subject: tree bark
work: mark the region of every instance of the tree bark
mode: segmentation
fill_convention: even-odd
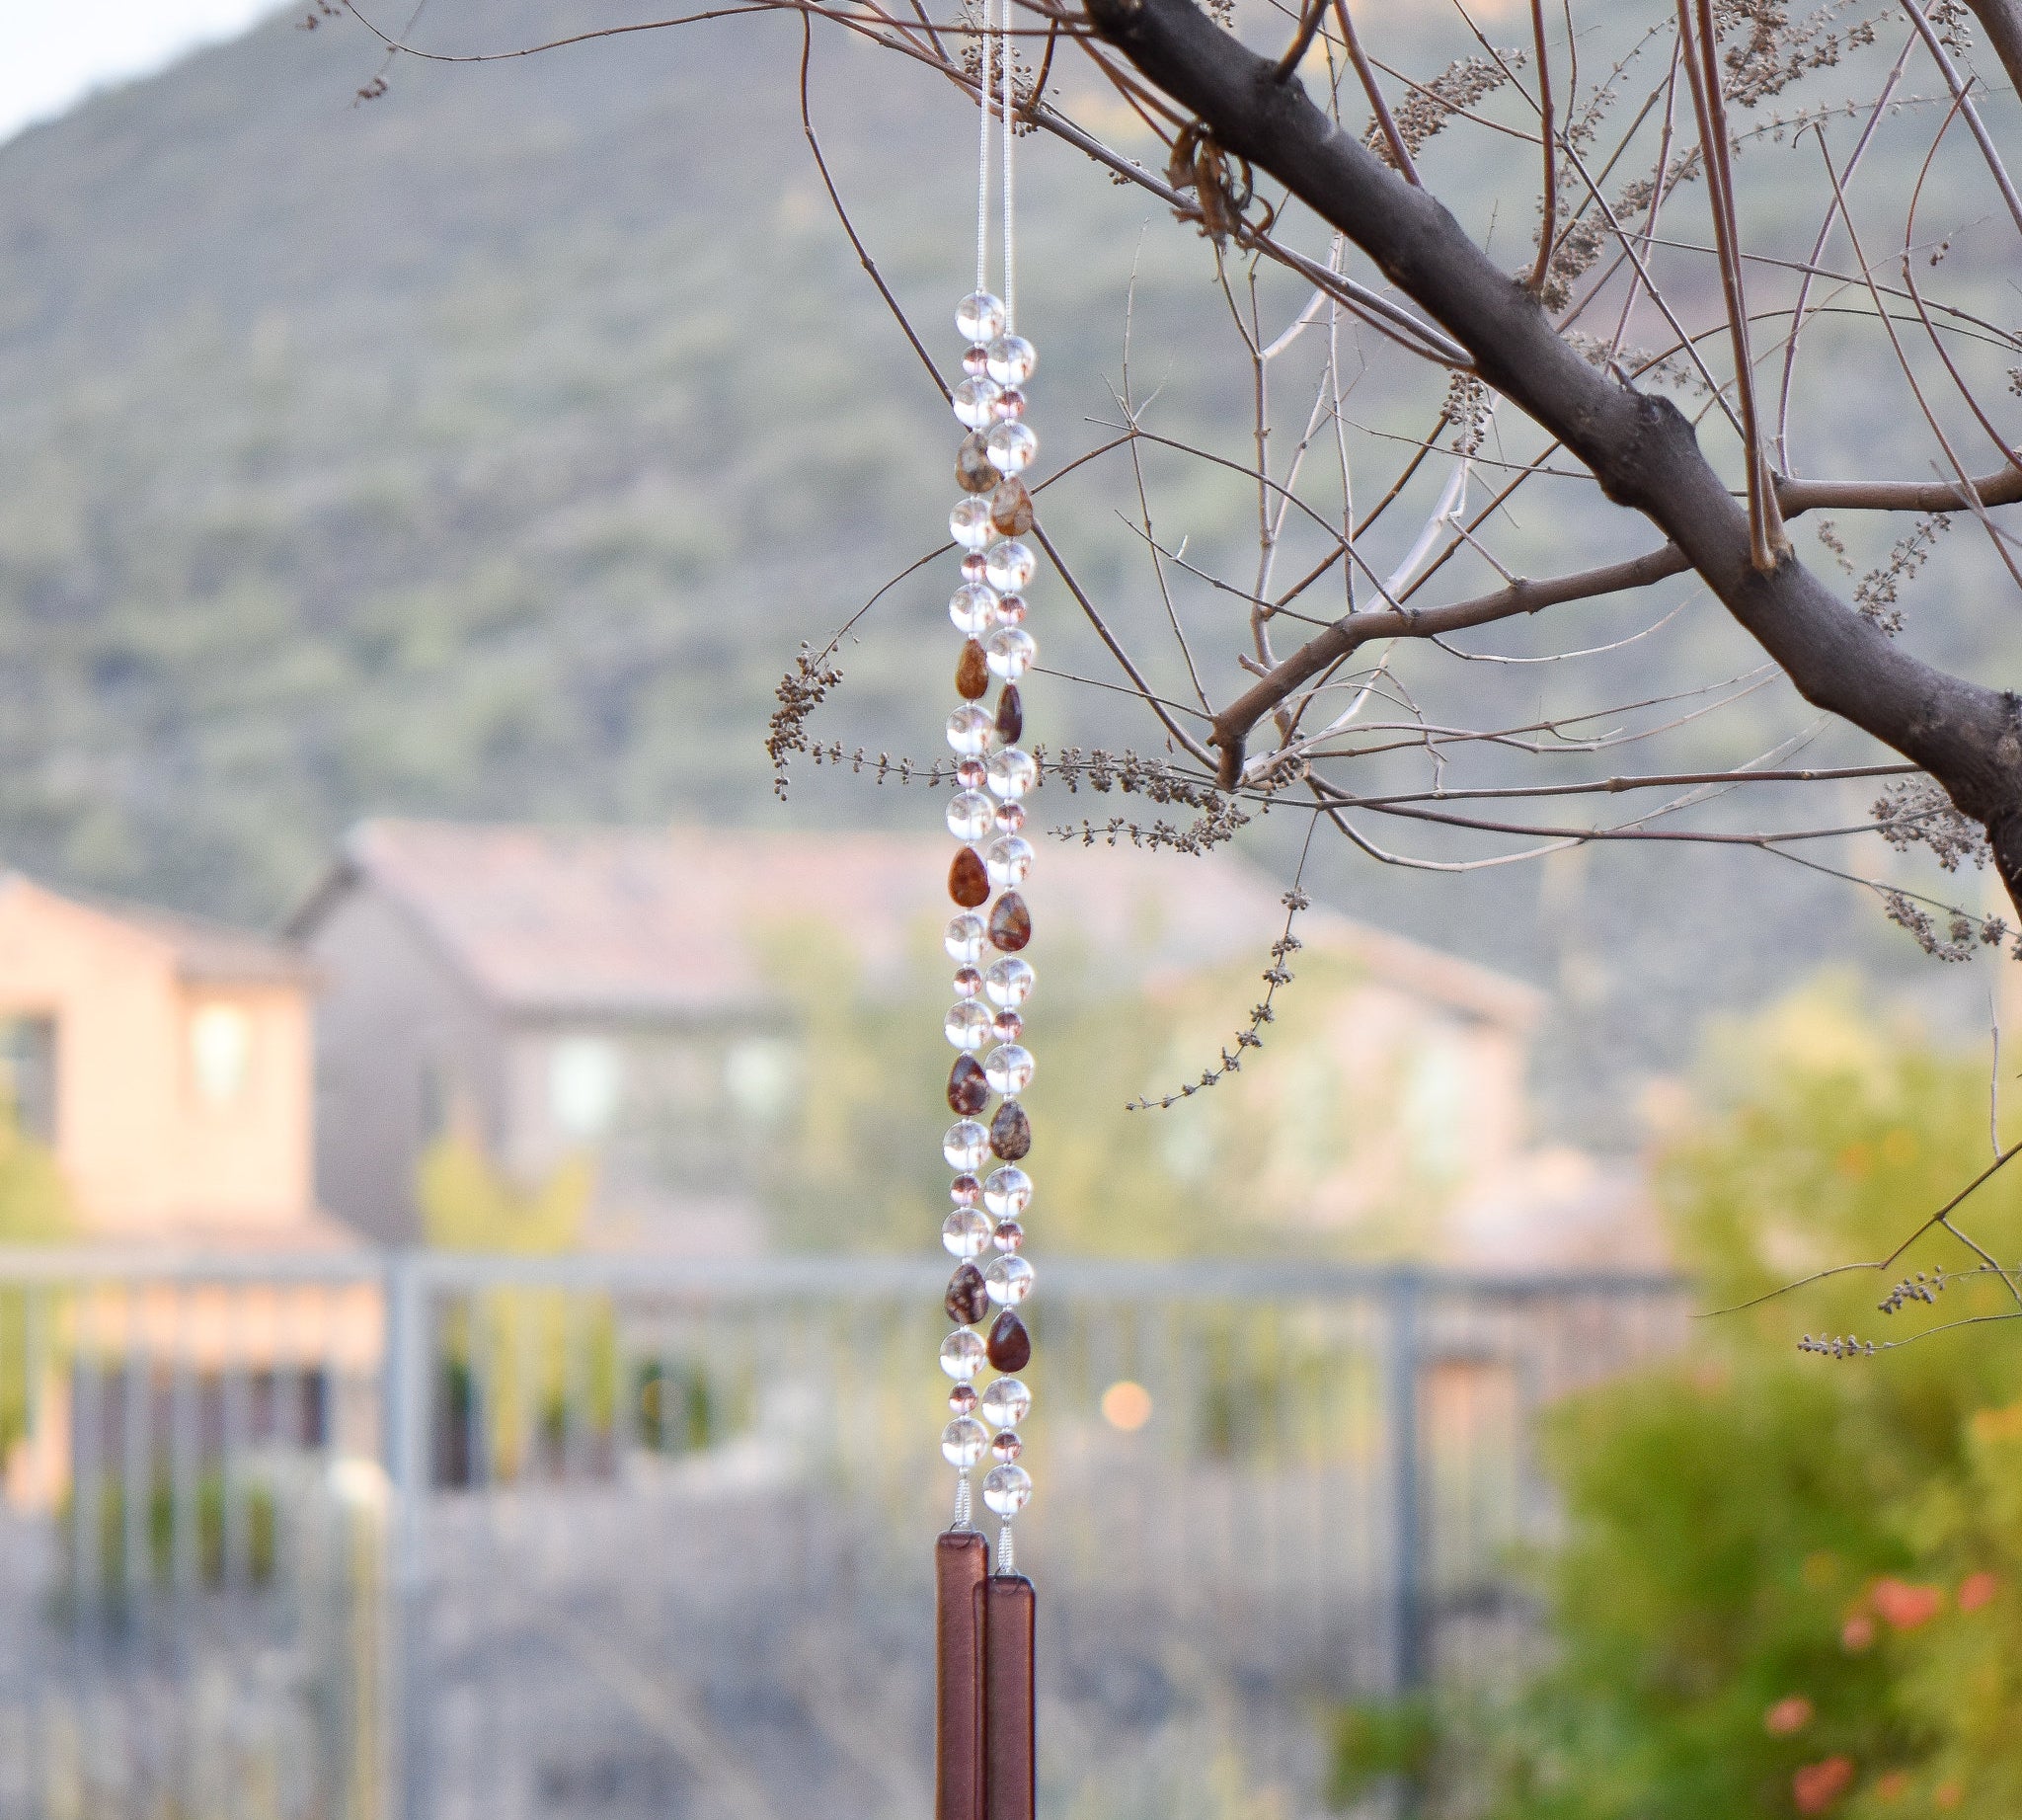
[[[1493,264],[1431,192],[1409,185],[1312,104],[1295,78],[1283,79],[1188,0],[1087,0],[1092,24],[1148,79],[1206,127],[1223,150],[1272,175],[1369,257],[1393,283],[1467,349],[1484,380],[1557,437],[1592,470],[1607,499],[1647,515],[1810,702],[1856,725],[1928,770],[1963,812],[1985,827],[2003,882],[2022,910],[2022,703],[2015,694],[1954,677],[1904,651],[1834,595],[1791,554],[1765,573],[1751,565],[1747,514],[1701,451],[1691,425],[1668,398],[1639,392],[1593,367],[1562,340],[1528,288]]]
[[[2013,0],[1967,0],[2018,94],[2022,96],[2022,7]]]

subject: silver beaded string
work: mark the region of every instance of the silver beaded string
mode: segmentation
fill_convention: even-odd
[[[960,788],[946,806],[946,824],[959,843],[949,887],[961,909],[944,935],[957,995],[943,1028],[957,1055],[946,1094],[957,1119],[944,1136],[943,1154],[956,1173],[942,1242],[959,1261],[944,1302],[954,1327],[940,1348],[941,1369],[955,1382],[941,1453],[957,1470],[954,1527],[971,1527],[972,1467],[991,1458],[981,1488],[984,1503],[1000,1520],[996,1571],[1013,1569],[1012,1521],[1032,1495],[1017,1428],[1031,1407],[1031,1393],[1017,1374],[1030,1354],[1030,1339],[1016,1310],[1030,1293],[1035,1273],[1021,1253],[1033,1183],[1019,1164],[1031,1146],[1031,1125],[1018,1098],[1034,1075],[1020,1012],[1036,978],[1019,953],[1030,939],[1030,916],[1019,891],[1033,864],[1022,800],[1038,780],[1038,762],[1020,747],[1024,711],[1017,685],[1036,657],[1036,643],[1023,626],[1037,557],[1020,538],[1034,523],[1031,496],[1021,477],[1038,451],[1022,388],[1037,363],[1032,345],[1011,332],[1010,307],[986,290],[991,55],[1001,76],[1004,291],[1013,292],[1012,174],[1015,101],[1010,53],[1010,0],[1003,0],[994,44],[986,29],[979,71],[978,275],[976,288],[957,305],[956,324],[969,345],[951,404],[968,433],[955,462],[962,495],[948,520],[962,559],[962,581],[950,599],[950,617],[965,640],[955,673],[961,703],[946,722]],[[994,715],[979,704],[994,676],[1001,687]],[[988,1365],[1001,1373],[978,1393],[974,1381]],[[994,1093],[1000,1100],[987,1125],[978,1118]],[[975,1329],[995,1309],[987,1339]]]

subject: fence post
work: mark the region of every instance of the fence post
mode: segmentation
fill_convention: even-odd
[[[415,1254],[397,1251],[387,1258],[383,1400],[386,1469],[392,1492],[388,1551],[389,1612],[386,1734],[389,1743],[390,1820],[421,1820],[421,1740],[417,1663],[421,1599],[424,1588],[422,1542],[423,1502],[428,1492],[430,1387],[427,1286]]]
[[[1391,1277],[1385,1367],[1386,1436],[1393,1543],[1391,1688],[1400,1697],[1420,1689],[1428,1678],[1429,1662],[1423,1553],[1425,1539],[1421,1462],[1420,1383],[1422,1356],[1420,1325],[1421,1281],[1416,1271],[1406,1268]]]

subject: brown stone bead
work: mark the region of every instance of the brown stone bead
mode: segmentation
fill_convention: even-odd
[[[1006,953],[1014,953],[1024,948],[1031,940],[1032,928],[1030,913],[1022,898],[1015,892],[1005,892],[993,909],[988,922],[988,935],[993,946]]]
[[[957,482],[967,492],[977,494],[990,494],[996,489],[1001,477],[989,457],[984,433],[975,432],[967,436],[959,447],[955,467]]]
[[[954,1062],[947,1087],[947,1102],[951,1110],[962,1116],[972,1116],[981,1111],[987,1103],[989,1091],[986,1075],[981,1066],[971,1055],[963,1054]]]
[[[1030,1334],[1019,1316],[1006,1308],[999,1314],[989,1330],[986,1345],[987,1356],[991,1366],[1000,1372],[1013,1373],[1023,1370],[1030,1362],[1032,1351]]]
[[[989,1129],[991,1152],[1006,1162],[1016,1162],[1028,1154],[1032,1146],[1032,1132],[1029,1118],[1018,1101],[1007,1099],[999,1107]]]
[[[995,717],[995,729],[998,740],[1005,746],[1015,745],[1022,736],[1023,730],[1022,699],[1016,684],[1007,683],[1001,691]]]
[[[990,889],[986,870],[980,857],[972,847],[963,846],[956,855],[949,872],[949,894],[957,905],[966,909],[975,908],[987,901]]]
[[[965,1327],[980,1320],[987,1309],[988,1298],[982,1274],[972,1262],[964,1262],[958,1268],[951,1279],[944,1298],[944,1306],[951,1322]]]
[[[1035,520],[1033,502],[1029,491],[1022,481],[1007,478],[992,492],[989,503],[992,528],[1005,536],[1021,536],[1032,528]]]
[[[965,643],[956,666],[955,682],[957,692],[966,700],[973,701],[981,697],[989,687],[989,673],[986,655],[980,643],[972,638]]]

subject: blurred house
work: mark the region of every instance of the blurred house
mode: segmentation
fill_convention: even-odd
[[[338,1242],[344,1234],[315,1213],[311,1171],[311,971],[299,949],[262,936],[150,909],[79,900],[11,874],[0,876],[0,1081],[19,1127],[53,1152],[89,1236],[125,1242],[281,1247]]]
[[[948,842],[932,835],[516,827],[381,820],[361,825],[288,927],[317,967],[317,1186],[322,1203],[365,1232],[395,1243],[417,1236],[416,1170],[431,1143],[460,1132],[520,1180],[536,1180],[576,1153],[597,1159],[593,1243],[716,1255],[759,1249],[767,1233],[750,1189],[754,1160],[789,1132],[802,1067],[796,1001],[782,985],[785,957],[830,943],[853,990],[917,993],[923,974],[940,974]],[[1299,1177],[1279,1196],[1300,1227],[1341,1232],[1379,1206],[1415,1205],[1416,1184],[1435,1181],[1463,1252],[1472,1233],[1537,1267],[1617,1256],[1643,1203],[1634,1180],[1598,1182],[1563,1153],[1543,1160],[1527,1148],[1524,1072],[1541,996],[1523,984],[1316,907],[1298,919],[1306,968],[1324,956],[1330,995],[1300,1058],[1279,1049],[1247,1077],[1282,1097],[1287,1130],[1354,1123],[1350,1157]],[[1236,859],[1049,845],[1032,893],[1039,931],[1028,954],[1043,972],[1069,959],[1113,989],[1171,998],[1206,976],[1230,976],[1247,992],[1285,917],[1279,886]],[[1225,992],[1217,989],[1206,1054],[1227,1037]],[[1563,1204],[1568,1254],[1544,1217]]]

